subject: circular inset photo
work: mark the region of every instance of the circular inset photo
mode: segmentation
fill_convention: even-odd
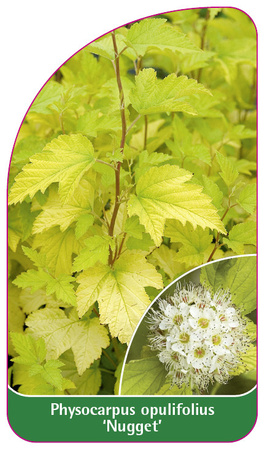
[[[249,391],[256,383],[256,294],[255,290],[256,268],[256,257],[252,255],[230,258],[205,265],[188,273],[172,283],[154,300],[137,329],[127,352],[121,378],[120,391],[121,395],[236,395]]]

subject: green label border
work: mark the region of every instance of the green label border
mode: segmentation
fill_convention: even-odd
[[[257,394],[256,387],[249,393],[237,396],[140,396],[101,396],[59,396],[55,397],[45,396],[24,396],[8,388],[8,419],[11,427],[16,434],[23,439],[33,442],[229,442],[239,440],[247,435],[255,425],[257,414]],[[135,414],[125,415],[126,410]],[[112,417],[113,411],[117,412],[116,417]],[[70,411],[75,411],[71,419]],[[51,413],[53,402],[54,413]]]

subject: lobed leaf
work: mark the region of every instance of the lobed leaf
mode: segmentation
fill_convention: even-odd
[[[166,222],[165,232],[165,236],[168,236],[172,242],[180,242],[182,245],[176,255],[179,262],[184,263],[189,267],[198,266],[202,264],[210,253],[208,249],[211,244],[212,240],[212,235],[209,234],[209,230],[206,229],[204,230],[200,227],[193,228],[191,224],[187,223],[184,227],[180,222],[171,220]]]
[[[206,194],[202,193],[202,188],[198,186],[186,183],[192,178],[192,174],[189,172],[176,166],[165,165],[159,168],[153,167],[140,178],[136,187],[136,195],[132,195],[128,204],[128,210],[129,216],[137,215],[142,225],[143,224],[158,247],[161,243],[166,219],[177,219],[184,225],[189,221],[195,229],[198,225],[203,228],[207,227],[218,230],[222,233],[226,233],[225,229],[210,198]]]
[[[249,184],[244,187],[240,193],[238,198],[237,201],[242,208],[246,211],[251,214],[253,213],[256,207],[256,184]]]
[[[64,303],[69,304],[75,306],[76,304],[76,297],[73,284],[71,284],[75,279],[75,278],[69,275],[64,274],[60,274],[57,278],[52,278],[52,276],[47,284],[46,289],[47,296],[52,294],[55,293],[58,300],[62,300]]]
[[[17,176],[14,184],[11,189],[9,197],[9,204],[15,204],[24,200],[28,195],[32,198],[39,190],[44,193],[48,186],[55,182],[59,182],[59,192],[62,203],[66,203],[73,194],[83,175],[94,163],[94,151],[93,146],[89,140],[80,134],[74,135],[62,135],[55,139],[45,146],[42,152],[31,157],[29,162]]]
[[[20,288],[25,289],[29,287],[31,288],[31,293],[33,293],[37,291],[47,285],[48,282],[50,281],[51,277],[47,272],[42,269],[37,270],[33,269],[29,270],[18,275],[16,278],[13,282],[16,286]]]
[[[99,366],[99,360],[95,361],[81,376],[78,374],[76,366],[73,358],[73,354],[71,350],[67,350],[60,358],[60,362],[61,360],[64,364],[62,371],[62,375],[70,380],[74,383],[75,387],[69,389],[70,395],[95,395],[98,393],[101,383],[101,372]]]
[[[217,160],[219,164],[221,170],[220,175],[223,179],[227,186],[229,187],[234,184],[239,174],[237,170],[234,165],[230,159],[218,152],[216,154]]]
[[[224,237],[223,242],[230,248],[238,254],[244,254],[244,245],[248,244],[256,246],[256,222],[244,222],[234,226],[229,233],[229,239],[225,238]]]
[[[138,56],[144,56],[149,49],[155,48],[161,50],[170,49],[168,50],[177,51],[183,54],[187,54],[193,52],[201,52],[200,48],[194,45],[192,41],[184,34],[172,27],[166,24],[166,19],[158,18],[151,18],[149,19],[145,19],[133,24],[128,31],[126,39],[126,44],[135,50]]]
[[[162,289],[163,285],[161,275],[157,273],[154,267],[141,255],[131,251],[126,251],[115,263],[113,268],[99,264],[79,275],[77,279],[79,286],[77,290],[77,310],[81,317],[97,300],[99,307],[101,322],[109,325],[110,332],[114,336],[118,336],[121,342],[128,342],[138,322],[149,304],[149,298],[145,291],[144,287],[151,286]]]
[[[63,90],[63,86],[57,82],[50,80],[45,85],[41,90],[34,101],[30,108],[29,112],[31,113],[35,112],[37,113],[48,114],[52,111],[48,108],[56,102],[60,100]]]
[[[173,249],[169,248],[165,245],[161,245],[158,249],[157,247],[147,259],[156,266],[159,266],[169,277],[172,281],[185,271],[185,265],[181,263],[178,257],[178,253]]]
[[[51,191],[46,202],[42,207],[42,211],[38,215],[34,222],[32,234],[40,233],[59,224],[61,231],[65,231],[71,224],[79,219],[82,215],[86,215],[91,209],[91,202],[93,205],[93,198],[94,190],[88,180],[82,179],[77,189],[72,197],[63,206],[60,197],[56,191],[52,190]]]
[[[103,348],[108,347],[109,340],[107,331],[100,323],[98,318],[79,320],[74,313],[68,318],[62,309],[46,308],[33,313],[27,318],[26,323],[35,337],[42,336],[45,341],[47,350],[47,359],[56,359],[67,350],[72,348],[75,362],[79,375],[82,375],[87,368],[92,364],[94,360],[100,357]]]
[[[61,232],[58,226],[35,235],[33,243],[33,249],[40,248],[40,254],[45,254],[46,256],[47,266],[50,273],[56,277],[61,274],[66,274],[70,275],[72,272],[72,255],[80,252],[81,247],[77,240],[76,240],[74,231],[72,228],[68,228],[63,232]]]
[[[13,358],[13,361],[19,363],[19,364],[30,365],[43,362],[46,356],[46,352],[45,343],[42,338],[35,340],[31,335],[27,335],[23,333],[11,333],[12,342],[16,351],[20,355]]]
[[[113,239],[108,236],[101,236],[95,235],[85,240],[85,248],[82,249],[80,253],[75,259],[73,265],[73,272],[84,270],[94,266],[97,262],[101,262],[103,264],[107,264],[108,260],[109,252],[109,248],[114,249],[114,244]]]
[[[132,105],[137,112],[143,115],[166,112],[177,111],[181,111],[192,115],[196,115],[196,111],[192,103],[193,96],[197,94],[205,94],[212,95],[204,86],[193,79],[189,79],[185,76],[181,76],[177,77],[175,74],[171,74],[162,80],[157,79],[156,71],[151,68],[149,69],[144,69],[135,77],[136,85],[130,94],[130,98]]]

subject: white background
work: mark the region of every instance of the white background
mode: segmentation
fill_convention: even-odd
[[[0,166],[1,174],[0,178],[1,236],[1,315],[2,319],[1,328],[1,399],[0,440],[4,448],[37,448],[48,449],[75,448],[79,444],[51,443],[38,444],[26,442],[17,437],[9,427],[6,417],[5,394],[6,322],[6,249],[6,187],[10,157],[16,135],[28,107],[39,90],[56,69],[81,48],[104,33],[124,24],[151,15],[173,10],[196,7],[227,6],[238,8],[249,14],[258,29],[259,41],[259,177],[259,276],[260,282],[259,305],[259,416],[256,428],[244,439],[235,443],[165,444],[137,444],[142,448],[166,446],[185,450],[196,447],[200,449],[241,449],[253,447],[259,450],[264,444],[264,391],[264,365],[262,361],[265,313],[262,284],[264,280],[264,245],[262,238],[264,224],[262,195],[264,191],[264,150],[263,115],[264,87],[264,30],[265,8],[260,0],[236,0],[229,2],[224,0],[207,2],[203,1],[166,0],[162,2],[145,0],[99,0],[94,3],[87,0],[13,0],[4,2],[1,7],[0,43],[1,47],[0,90],[0,149],[1,161]],[[136,444],[118,444],[114,443],[98,444],[90,444],[80,443],[79,446],[87,446],[95,448],[104,445],[111,449],[132,446]]]

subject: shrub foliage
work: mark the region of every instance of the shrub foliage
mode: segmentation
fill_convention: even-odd
[[[13,154],[9,178],[9,351],[13,364],[10,369],[10,384],[25,394],[115,394],[127,343],[147,307],[163,287],[183,273],[205,262],[231,255],[255,253],[256,147],[256,33],[251,20],[240,11],[230,8],[205,9],[178,11],[143,20],[115,30],[85,47],[66,62],[45,85],[31,106],[22,125]]]

